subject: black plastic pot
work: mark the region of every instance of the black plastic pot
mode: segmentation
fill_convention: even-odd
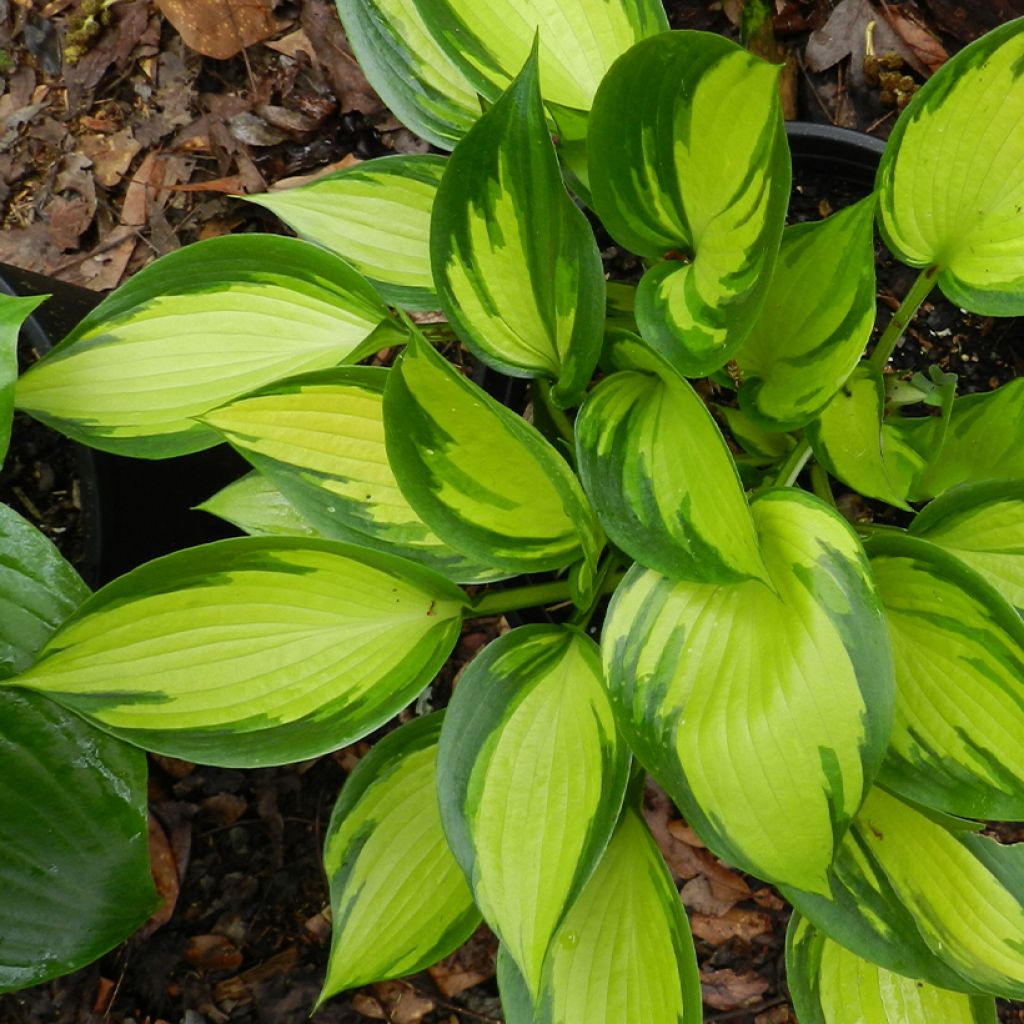
[[[135,460],[92,450],[68,440],[75,454],[81,496],[85,557],[75,566],[90,585],[96,587],[161,554],[239,533],[233,526],[204,513],[191,508],[246,471],[248,465],[227,445],[192,455],[157,461]],[[98,293],[0,263],[0,293],[11,295],[49,294],[53,297],[41,305],[23,326],[22,336],[40,356],[54,346],[103,298]]]

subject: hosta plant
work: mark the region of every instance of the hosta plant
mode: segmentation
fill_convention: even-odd
[[[377,731],[431,683],[468,619],[535,606],[559,608],[550,622],[511,629],[469,664],[447,709],[391,730],[348,778],[324,847],[334,935],[323,995],[419,970],[449,953],[484,919],[500,938],[499,983],[510,1022],[650,1024],[700,1020],[700,992],[685,912],[639,811],[644,772],[661,782],[704,843],[728,862],[779,887],[796,909],[788,942],[789,983],[802,1024],[994,1021],[994,997],[1024,998],[1024,850],[983,835],[984,819],[1024,819],[1024,390],[1015,380],[989,394],[958,396],[952,375],[891,373],[887,361],[915,309],[937,289],[967,311],[1024,315],[1024,20],[1008,24],[966,48],[924,86],[898,120],[870,196],[820,222],[785,226],[792,173],[772,67],[716,35],[671,31],[654,0],[471,3],[467,0],[341,0],[341,18],[371,80],[408,126],[449,154],[377,159],[297,189],[253,197],[303,236],[240,235],[201,242],[158,260],[109,297],[16,385],[14,404],[80,442],[153,460],[229,442],[254,469],[204,505],[250,534],[149,562],[92,595],[12,512],[4,519],[0,833],[0,989],[34,983],[93,957],[131,931],[153,902],[141,865],[143,749],[217,765],[258,766],[312,758]],[[918,278],[875,340],[874,228]],[[595,226],[644,263],[638,284],[605,280]],[[480,369],[528,381],[528,406],[503,406],[478,381]],[[833,503],[834,481],[873,502],[874,521],[850,524]],[[5,350],[29,306],[5,306]]]

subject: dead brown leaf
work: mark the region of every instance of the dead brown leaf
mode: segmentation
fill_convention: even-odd
[[[374,1019],[386,1020],[391,1024],[417,1024],[434,1009],[434,1002],[421,995],[408,983],[396,981],[378,983],[372,986],[372,995],[364,991],[356,993],[352,1000],[353,1008],[362,1015]]]
[[[203,970],[233,970],[238,968],[243,960],[242,954],[232,942],[223,935],[207,934],[190,937],[184,953],[185,960],[194,967]]]
[[[149,848],[152,874],[157,892],[161,899],[162,903],[140,930],[139,935],[145,937],[152,934],[170,920],[175,908],[180,889],[180,876],[170,843],[163,829],[151,813],[148,818],[149,834]]]
[[[694,935],[713,945],[720,946],[732,939],[738,939],[748,942],[760,935],[770,934],[772,927],[771,918],[762,912],[732,907],[719,917],[695,912],[691,918],[691,927]]]
[[[496,974],[497,939],[486,926],[481,926],[462,946],[451,955],[428,969],[435,983],[446,998],[451,998],[466,990],[487,980]]]
[[[283,26],[275,19],[269,0],[156,0],[156,6],[179,33],[186,45],[205,56],[220,60],[224,60],[234,56],[250,45],[264,41],[281,30]]]
[[[934,73],[950,58],[948,53],[938,38],[911,12],[905,9],[892,7],[887,4],[883,7],[883,13],[889,24],[927,69],[928,73]]]
[[[315,50],[317,61],[339,102],[340,109],[347,111],[353,110],[368,115],[375,115],[384,112],[384,105],[372,88],[351,53],[336,13],[334,4],[326,0],[305,0],[301,9],[301,26]]]
[[[715,1010],[729,1011],[752,1006],[758,1003],[770,986],[769,981],[752,971],[738,973],[730,969],[710,971],[700,971],[700,979],[704,1003]]]
[[[312,173],[280,179],[270,185],[269,192],[281,191],[307,184],[358,164],[362,161],[352,153],[346,155],[340,160],[325,166]]]
[[[82,152],[92,161],[96,180],[102,187],[111,188],[116,186],[127,171],[132,161],[141,149],[141,145],[134,137],[128,128],[109,134],[82,135],[79,142]]]

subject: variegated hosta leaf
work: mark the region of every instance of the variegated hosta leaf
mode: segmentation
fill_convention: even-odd
[[[862,495],[879,499],[901,508],[908,509],[907,499],[914,486],[913,482],[924,465],[924,457],[907,442],[902,431],[882,421],[885,394],[881,374],[867,363],[861,363],[815,421],[808,425],[807,432],[815,456],[830,473]]]
[[[593,870],[615,826],[627,782],[629,752],[619,738],[602,680],[599,654],[593,642],[580,632],[557,626],[530,626],[516,629],[497,640],[471,663],[456,689],[442,731],[438,760],[438,788],[445,831],[486,921],[500,937],[519,966],[531,992],[539,992],[542,964],[554,931]]]
[[[996,1024],[995,1000],[990,996],[973,996],[940,988],[929,983],[889,971],[863,959],[827,937],[796,912],[791,919],[787,935],[787,983],[801,1024],[963,1024]]]
[[[195,507],[225,520],[251,536],[278,536],[309,537],[320,536],[312,524],[302,517],[291,503],[260,473],[253,471],[226,486]]]
[[[554,937],[545,962],[536,1024],[622,1024],[699,1024],[702,1018],[701,989],[688,921],[672,878],[639,813],[626,809],[594,873],[566,915]]]
[[[664,32],[669,26],[660,0],[491,0],[485,4],[472,0],[417,0],[421,13],[447,55],[465,72],[481,94],[492,97],[503,90],[523,65],[536,38],[539,46],[540,70],[545,102],[584,111],[589,110],[597,87],[615,59],[637,41]]]
[[[18,373],[18,341],[21,327],[36,308],[45,300],[47,296],[17,297],[0,293],[0,466],[4,461],[9,445],[13,415],[15,386]]]
[[[384,418],[388,460],[406,498],[425,523],[455,549],[484,564],[515,573],[561,568],[582,557],[593,564],[601,542],[594,516],[574,474],[560,454],[531,426],[468,380],[421,339],[415,337],[389,376],[384,397]]]
[[[27,987],[87,965],[130,935],[158,904],[149,869],[146,812],[146,763],[143,755],[43,697],[0,687],[0,886],[0,993]]]
[[[436,755],[442,717],[440,713],[409,722],[374,745],[348,778],[335,805],[325,841],[324,868],[331,888],[332,946],[320,1002],[348,988],[417,972],[449,954],[472,933],[481,920],[464,877],[449,848],[442,828],[436,790]]]
[[[947,492],[929,504],[910,524],[910,533],[923,538],[949,551],[979,574],[1020,611],[1024,613],[1024,479],[965,485]]]
[[[1018,19],[989,33],[959,53],[922,87],[899,119],[890,138],[878,172],[880,226],[888,247],[911,266],[939,268],[938,284],[953,303],[975,312],[1003,316],[1024,314],[1024,179],[1019,170],[1024,158],[1024,19]]]
[[[621,729],[635,753],[667,789],[708,846],[733,863],[766,879],[822,892],[833,853],[882,759],[891,721],[893,695],[892,666],[882,612],[861,547],[847,524],[831,509],[803,492],[775,489],[751,504],[772,588],[759,581],[720,585],[672,581],[637,566],[626,575],[613,600],[602,640],[606,674]]]
[[[407,309],[438,309],[430,266],[429,242],[431,210],[447,160],[430,154],[417,154],[385,157],[371,160],[301,186],[241,197],[271,210],[305,239],[315,242],[349,261],[372,282],[386,301]]]
[[[828,898],[786,889],[783,894],[820,929],[858,955],[886,968],[950,989],[1020,999],[1024,988],[1024,844],[1005,846],[970,831],[974,823],[925,814],[875,786],[870,792],[839,850]]]
[[[873,195],[822,221],[792,225],[785,229],[770,288],[760,314],[736,359],[744,378],[738,394],[742,408],[755,419],[776,429],[790,430],[803,426],[821,411],[854,370],[872,331],[875,313],[875,286],[873,232],[874,199]]]
[[[609,375],[588,396],[575,424],[580,475],[609,539],[639,563],[672,578],[714,582],[727,582],[766,576],[753,521],[732,457],[710,413],[688,383],[666,367],[662,374],[626,370]]]
[[[601,259],[591,227],[566,192],[544,117],[534,56],[528,61],[519,77],[474,127],[451,156],[437,195],[431,229],[431,254],[436,286],[446,315],[464,342],[486,363],[513,376],[546,377],[558,381],[554,395],[561,405],[575,404],[589,380],[601,348],[605,296]]]
[[[897,689],[895,719],[881,779],[892,790],[923,805],[965,817],[1024,820],[1024,622],[1012,607],[969,568],[933,544],[912,537],[877,537],[869,544],[872,572],[884,606],[893,648]]]
[[[767,429],[755,422],[740,410],[726,406],[714,406],[715,410],[724,420],[730,436],[744,451],[753,456],[773,460],[782,459],[794,446],[795,442],[793,436],[789,434]]]
[[[509,575],[461,556],[426,527],[403,496],[388,463],[383,420],[383,396],[388,370],[370,367],[347,367],[294,377],[251,394],[207,414],[202,421],[214,428],[266,477],[321,535],[408,557],[462,583],[492,581]]]
[[[1024,379],[1016,379],[991,392],[960,397],[954,401],[941,449],[929,459],[915,482],[911,499],[918,500],[942,494],[958,484],[1024,478]],[[910,420],[916,429],[906,435],[909,443],[921,448],[920,433],[927,428],[929,420],[921,424]]]
[[[720,367],[740,348],[764,301],[777,251],[790,190],[790,167],[777,90],[778,70],[721,37],[699,32],[672,32],[637,44],[608,72],[595,98],[589,135],[590,185],[596,210],[613,237],[626,248],[648,257],[667,257],[646,272],[637,292],[637,320],[644,338],[684,376],[702,376]]]
[[[20,378],[16,393],[16,406],[74,438],[104,450],[146,458],[161,458],[199,450],[217,443],[217,434],[193,419],[228,400],[284,376],[359,359],[390,341],[375,330],[389,314],[370,284],[344,261],[316,246],[291,238],[249,234],[216,238],[175,251],[148,266],[105,299],[51,353]]]
[[[481,113],[476,89],[456,66],[423,21],[420,0],[335,0],[339,15],[360,68],[387,106],[412,131],[442,149],[451,150]]]
[[[445,579],[409,561],[337,542],[283,538],[239,538],[181,551],[142,566],[98,591],[51,639],[32,668],[13,682],[44,693],[114,733],[149,750],[210,764],[248,766],[284,763],[316,756],[362,737],[392,716],[424,687],[451,651],[459,632],[463,594]]]
[[[45,535],[7,506],[0,503],[0,680],[28,669],[40,649],[53,632],[89,595],[88,587]]]

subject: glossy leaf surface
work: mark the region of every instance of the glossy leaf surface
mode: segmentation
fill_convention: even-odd
[[[1005,846],[965,830],[972,825],[955,818],[934,819],[875,786],[869,794],[838,853],[829,899],[786,889],[785,896],[818,927],[857,954],[884,967],[954,990],[991,993],[1018,1000],[1024,988],[1024,952],[1020,938],[1024,924],[1024,845]]]
[[[434,276],[445,314],[464,342],[486,363],[513,376],[546,377],[558,382],[554,393],[562,405],[576,402],[590,378],[601,347],[605,298],[601,260],[591,226],[566,192],[547,127],[539,89],[536,58],[531,58],[510,88],[478,122],[451,156],[435,202],[431,241]]]
[[[89,589],[48,538],[34,526],[7,506],[0,503],[0,680],[27,669],[43,645],[57,627],[89,596]]]
[[[854,369],[870,336],[875,314],[875,286],[873,232],[874,200],[871,196],[819,222],[796,224],[786,228],[765,302],[751,332],[735,357],[744,378],[739,393],[741,407],[756,420],[780,430],[802,427],[823,409]]]
[[[697,1024],[702,1020],[700,983],[688,921],[672,879],[640,815],[627,809],[593,875],[572,906],[555,935],[545,962],[539,1009],[536,1016],[537,1024],[617,1024],[624,1021],[651,1024]]]
[[[974,312],[1004,316],[1024,314],[1024,223],[1020,215],[1024,197],[1024,179],[1018,171],[1024,158],[1024,19],[1017,19],[987,34],[952,58],[915,95],[893,129],[878,174],[880,225],[888,247],[911,266],[941,268],[937,283],[952,302]]]
[[[672,578],[724,583],[765,575],[752,517],[728,447],[703,402],[687,382],[666,368],[663,374],[624,370],[607,376],[588,396],[575,425],[580,475],[609,539],[639,563]]]
[[[897,686],[895,719],[882,779],[895,792],[926,806],[965,817],[1024,820],[1024,629],[1024,623],[1014,609],[963,564],[933,544],[907,537],[878,538],[869,545],[872,573],[884,605],[892,643]]]
[[[21,327],[36,308],[45,300],[46,296],[18,297],[0,293],[0,466],[4,462],[9,445],[14,407],[15,386],[18,373],[18,341]]]
[[[474,385],[423,341],[415,339],[389,377],[384,396],[384,417],[388,460],[408,502],[437,535],[465,555],[510,572],[527,572],[563,567],[583,556],[593,562],[599,543],[596,522],[577,480],[563,458],[533,427]]]
[[[307,759],[354,741],[387,720],[424,687],[449,654],[459,633],[462,592],[439,576],[409,561],[334,542],[285,538],[240,538],[182,551],[144,565],[100,590],[50,639],[35,666],[17,679],[17,684],[41,691],[100,724],[103,728],[150,750],[205,763],[245,767]]]
[[[345,258],[372,282],[386,301],[407,309],[437,309],[430,266],[429,241],[431,210],[446,163],[444,158],[427,154],[382,157],[370,160],[298,187],[245,196],[246,200],[269,209],[303,237]]]
[[[977,572],[1020,611],[1024,611],[1024,481],[994,481],[967,485],[948,491],[925,507],[910,524],[909,531],[949,551]]]
[[[146,267],[103,301],[44,359],[20,378],[16,394],[17,406],[76,439],[103,450],[140,457],[161,458],[206,448],[217,442],[216,434],[193,419],[237,396],[280,377],[358,359],[389,342],[366,342],[388,313],[372,286],[345,262],[318,247],[290,238],[249,234],[215,238],[174,252]]]
[[[277,383],[209,413],[203,421],[217,429],[245,458],[278,487],[288,501],[323,536],[405,556],[460,582],[480,582],[501,578],[507,574],[461,556],[433,533],[419,518],[401,492],[387,459],[383,414],[383,396],[388,370],[361,366],[322,371]]]
[[[602,684],[599,652],[584,634],[558,626],[533,626],[516,629],[490,644],[470,665],[462,677],[445,717],[438,759],[438,784],[442,817],[449,842],[472,887],[478,906],[519,966],[531,992],[539,992],[542,964],[554,931],[596,865],[615,825],[627,781],[629,754],[616,732],[612,711]]]
[[[589,132],[590,182],[595,209],[614,238],[633,253],[665,259],[646,272],[637,291],[637,322],[645,339],[681,374],[700,377],[720,367],[740,348],[761,307],[770,279],[789,197],[790,169],[777,92],[777,69],[718,36],[696,32],[672,32],[638,43],[608,72],[595,99]]]
[[[833,852],[881,761],[891,722],[892,668],[882,613],[861,547],[845,522],[817,500],[800,492],[775,490],[751,505],[772,589],[759,580],[727,585],[674,582],[638,566],[629,572],[614,596],[603,637],[604,662],[618,721],[632,749],[670,793],[698,834],[720,855],[758,876],[822,892]]]
[[[787,982],[801,1024],[937,1024],[996,1024],[996,1009],[993,997],[971,996],[942,988],[889,971],[859,957],[824,935],[798,914],[793,914],[787,935]]]
[[[158,903],[149,870],[146,810],[146,764],[144,755],[41,696],[0,687],[0,888],[0,992],[31,986],[88,964],[128,937],[154,910]]]
[[[448,955],[470,935],[481,920],[466,881],[449,848],[442,829],[437,798],[435,766],[441,715],[433,715],[407,723],[375,744],[347,779],[332,814],[325,843],[324,866],[331,888],[332,946],[321,1000],[345,989],[417,972]]]

